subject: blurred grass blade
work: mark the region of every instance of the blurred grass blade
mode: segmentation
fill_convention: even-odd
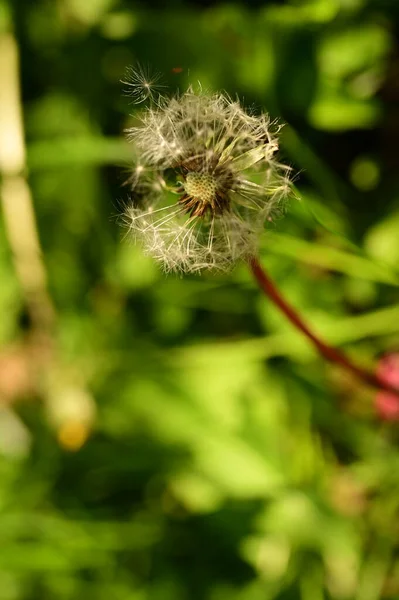
[[[122,138],[108,138],[97,136],[83,136],[81,137],[65,138],[42,140],[34,142],[28,147],[27,155],[29,168],[33,170],[51,169],[72,166],[102,165],[109,164],[125,164],[131,160],[131,151],[126,141]]]
[[[343,273],[353,277],[392,285],[396,286],[399,285],[399,275],[392,270],[389,266],[378,263],[365,257],[355,255],[340,249],[327,246],[320,244],[299,239],[288,235],[277,233],[268,233],[267,240],[267,251],[280,255],[291,257],[302,262],[322,268]]]

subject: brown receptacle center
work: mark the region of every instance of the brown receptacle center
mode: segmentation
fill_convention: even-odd
[[[217,179],[213,173],[191,171],[186,174],[183,184],[184,192],[183,196],[179,201],[191,215],[201,217],[205,215],[207,211],[212,215],[221,214],[228,206],[228,201],[225,195],[219,188]]]
[[[211,204],[214,197],[215,197],[217,190],[217,186],[215,178],[212,174],[193,172],[189,172],[186,176],[184,184],[184,188],[188,196],[195,198],[206,204]]]

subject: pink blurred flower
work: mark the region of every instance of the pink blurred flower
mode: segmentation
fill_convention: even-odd
[[[375,398],[375,406],[378,416],[382,419],[388,421],[399,421],[399,397],[386,391],[379,391]],[[377,369],[377,373],[383,380],[399,389],[399,352],[386,354],[380,360]]]

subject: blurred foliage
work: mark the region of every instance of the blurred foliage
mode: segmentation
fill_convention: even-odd
[[[122,134],[137,110],[121,92],[124,68],[138,60],[159,70],[172,91],[198,79],[206,89],[223,89],[286,123],[282,135],[282,156],[297,172],[298,200],[292,200],[288,213],[263,237],[262,258],[284,293],[316,329],[366,365],[399,345],[399,86],[399,4],[394,0],[307,0],[210,3],[172,1],[165,7],[127,0],[1,0],[0,31],[12,27],[19,45],[29,177],[51,295],[57,310],[54,347],[45,351],[31,330],[4,225],[0,217],[0,521],[0,600],[109,600],[248,600],[397,599],[399,595],[399,456],[397,430],[374,421],[374,393],[323,362],[260,293],[243,265],[227,275],[166,276],[124,237],[117,218],[130,195],[124,183],[133,158]]]

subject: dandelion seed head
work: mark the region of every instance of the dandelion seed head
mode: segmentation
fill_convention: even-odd
[[[290,168],[276,161],[278,127],[265,114],[257,115],[246,112],[238,102],[223,94],[210,94],[190,88],[184,93],[170,98],[162,96],[143,111],[139,125],[128,130],[127,135],[140,159],[130,180],[133,205],[126,213],[126,219],[132,232],[141,242],[145,251],[161,263],[166,271],[196,272],[205,269],[227,270],[239,260],[256,252],[265,223],[270,223],[283,208],[285,199],[290,189]]]

